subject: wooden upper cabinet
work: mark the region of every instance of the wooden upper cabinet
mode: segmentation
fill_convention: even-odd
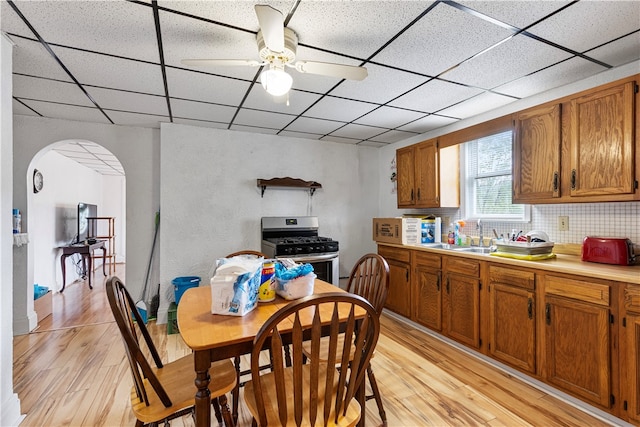
[[[422,208],[445,207],[459,207],[459,150],[457,146],[444,149],[439,148],[437,139],[433,139],[396,150],[397,182],[397,204],[399,208]]]
[[[513,161],[513,201],[521,203],[535,203],[536,201],[556,198],[560,196],[560,163],[561,141],[561,104],[554,104],[530,109],[517,114],[515,122],[514,150]]]
[[[571,197],[578,197],[625,194],[631,194],[635,192],[634,159],[634,108],[635,82],[631,81],[626,83],[603,89],[571,100],[571,127],[570,131],[571,151],[570,155],[571,187],[570,191]]]

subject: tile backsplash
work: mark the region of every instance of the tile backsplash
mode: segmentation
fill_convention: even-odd
[[[545,231],[549,236],[550,240],[556,243],[562,243],[581,244],[584,236],[615,237],[627,237],[636,245],[640,245],[640,202],[617,202],[615,203],[580,203],[549,205],[531,205],[531,222],[527,223],[517,222],[484,222],[484,234],[486,238],[493,237],[492,229],[496,229],[497,233],[506,235],[514,229],[526,233],[532,230],[538,230]],[[443,209],[438,212],[429,212],[444,217],[449,217],[449,221],[460,219],[459,211],[447,211]],[[468,222],[462,230],[466,235],[477,237],[478,233],[475,222]],[[559,231],[558,222],[558,216],[567,216],[569,227],[568,231]],[[443,219],[443,233],[447,233],[449,226]]]

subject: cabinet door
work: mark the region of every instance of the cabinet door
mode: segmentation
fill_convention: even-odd
[[[610,345],[609,308],[587,303],[546,295],[545,300],[545,335],[547,378],[549,382],[586,400],[605,408],[610,408],[611,385],[610,370]]]
[[[414,307],[415,307],[414,318],[415,321],[429,328],[437,331],[441,330],[442,309],[441,288],[441,271],[427,267],[419,266],[416,269]]]
[[[411,146],[396,150],[397,183],[397,203],[399,207],[413,206],[415,203],[415,163],[413,146]]]
[[[627,412],[629,417],[637,422],[640,422],[640,316],[634,315],[627,316],[626,335],[626,353],[627,367],[626,371],[628,376],[627,405]]]
[[[431,140],[420,143],[416,147],[415,156],[416,178],[416,207],[439,207],[439,168],[437,140]]]
[[[446,317],[444,326],[446,335],[462,343],[474,348],[480,348],[479,326],[480,324],[479,313],[479,290],[480,284],[478,279],[454,273],[447,273],[445,299],[445,307]]]
[[[491,356],[527,372],[534,373],[536,368],[535,361],[536,350],[535,341],[535,294],[531,291],[522,288],[499,283],[492,283],[489,290],[490,304],[490,340],[489,349]]]
[[[389,287],[385,307],[405,317],[410,318],[411,314],[410,297],[410,264],[401,262],[391,259],[387,259],[389,267]]]
[[[634,115],[634,82],[629,82],[571,100],[571,188],[570,193],[572,197],[625,194],[634,194],[634,141],[633,137]]]
[[[560,197],[560,167],[561,135],[560,104],[540,107],[522,112],[517,115],[515,124],[513,174],[513,202],[533,202]]]

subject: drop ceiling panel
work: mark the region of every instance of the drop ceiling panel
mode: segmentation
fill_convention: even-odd
[[[327,141],[340,143],[349,144],[355,145],[361,142],[361,138],[346,138],[340,137],[333,135],[329,135],[322,138],[322,141]]]
[[[416,135],[416,133],[407,132],[398,130],[391,130],[387,132],[373,137],[371,139],[372,142],[377,142],[386,144],[398,142]]]
[[[246,0],[234,2],[233,7],[230,7],[228,1],[213,1],[209,0],[191,1],[173,1],[159,0],[158,4],[160,7],[225,24],[257,31],[258,25],[254,7],[255,4],[265,4],[265,0]],[[286,15],[295,2],[291,0],[287,1],[269,1],[268,4]],[[164,10],[160,13],[167,13]]]
[[[54,43],[123,56],[158,62],[159,61],[153,17],[151,8],[128,2],[114,1],[47,1],[41,2],[19,1],[18,7],[42,37],[49,43]]]
[[[299,117],[291,124],[285,130],[300,132],[307,131],[311,133],[323,135],[328,134],[332,132],[345,124],[344,122],[335,121],[318,119],[306,117]]]
[[[604,67],[584,59],[577,57],[568,60],[549,68],[498,87],[494,89],[501,93],[508,94],[522,98],[552,89],[569,83],[598,73],[604,71]]]
[[[375,62],[387,64],[433,76],[436,76],[497,42],[511,35],[512,32],[460,11],[444,3],[440,3],[415,25],[401,35],[380,53],[373,58]]]
[[[490,89],[544,68],[555,63],[568,58],[572,55],[564,51],[524,36],[520,35],[514,37],[490,50],[465,62],[458,67],[446,74],[446,79],[486,89]],[[478,70],[485,70],[479,74]]]
[[[13,96],[21,98],[27,98],[85,106],[94,106],[89,99],[76,84],[46,79],[30,77],[19,75],[13,75]]]
[[[168,68],[167,71],[167,78],[170,96],[180,98],[232,105],[236,105],[241,102],[244,95],[250,86],[250,82],[223,77]]]
[[[203,127],[219,129],[227,129],[229,124],[219,122],[203,120],[183,119],[174,117],[173,123],[180,124],[186,124],[184,125]]]
[[[640,31],[620,39],[598,48],[587,52],[588,56],[606,63],[613,66],[623,65],[632,61],[640,59]]]
[[[312,139],[317,140],[319,139],[324,135],[312,133],[306,132],[298,132],[286,130],[284,130],[280,132],[279,131],[278,135],[283,136],[299,138]]]
[[[392,107],[384,106],[372,111],[364,116],[357,119],[354,123],[391,128],[395,128],[403,125],[411,121],[413,121],[424,116],[426,114],[417,112],[400,109]]]
[[[280,130],[274,129],[267,129],[254,126],[249,126],[239,125],[233,124],[230,129],[232,130],[257,133],[274,135],[278,133],[279,131]]]
[[[229,123],[236,111],[236,108],[227,106],[197,102],[193,102],[173,99],[172,102],[172,110],[175,118],[191,119],[212,121],[225,123]]]
[[[12,104],[13,108],[13,115],[17,115],[39,116],[34,111],[30,109],[20,102],[14,99],[13,100]]]
[[[79,107],[47,102],[29,100],[23,102],[45,117],[81,121],[100,123],[109,123],[108,119],[96,108]]]
[[[528,31],[534,34],[577,51],[582,52],[595,47],[636,30],[640,29],[640,4],[636,1],[580,1],[546,20],[532,27]],[[604,23],[612,23],[616,25],[600,25]]]
[[[372,64],[367,64],[368,73],[368,77],[362,81],[346,84],[342,84],[330,93],[336,96],[379,103],[385,103],[392,100],[427,80],[426,78],[418,75]]]
[[[472,97],[482,92],[482,89],[467,87],[463,85],[446,82],[438,80],[432,80],[401,97],[391,102],[389,105],[426,112],[435,112],[468,98]]]
[[[310,106],[319,99],[320,95],[301,91],[293,90],[289,92],[289,105],[284,102],[276,102],[273,97],[264,90],[260,84],[256,84],[252,88],[247,97],[243,105],[244,107],[258,109],[297,115],[302,113]]]
[[[418,134],[427,132],[456,122],[458,119],[439,116],[440,115],[430,115],[420,119],[403,126],[397,129],[401,130],[418,133]]]
[[[522,29],[541,19],[559,9],[570,2],[557,0],[551,1],[540,1],[536,0],[532,1],[527,0],[513,1],[488,1],[462,0],[457,2],[481,13],[505,23],[516,27]]]
[[[352,121],[361,116],[376,108],[375,104],[366,103],[329,97],[324,97],[306,112],[305,116],[310,117],[341,121],[346,122]]]
[[[455,117],[466,118],[471,117],[486,111],[487,107],[490,109],[495,109],[515,101],[514,98],[504,96],[488,92],[486,92],[477,96],[441,111],[440,114]]]
[[[117,125],[132,126],[138,126],[148,128],[160,128],[159,122],[168,122],[170,121],[168,116],[129,112],[107,110],[106,112]]]
[[[289,123],[295,119],[294,115],[247,109],[243,108],[238,113],[233,122],[242,125],[252,125],[267,128],[276,129],[280,129],[284,127]]]
[[[63,69],[45,49],[40,43],[15,37],[11,39],[17,44],[13,51],[13,69],[14,73],[18,73],[66,81],[73,81]]]
[[[333,51],[365,59],[371,55],[408,24],[434,1],[407,1],[403,2],[391,1],[377,2],[374,6],[368,1],[344,2],[302,1],[288,26],[298,33],[300,43],[316,46]],[[385,25],[380,25],[383,18]]]
[[[330,134],[333,136],[344,137],[348,138],[361,139],[362,140],[371,138],[387,131],[387,129],[376,127],[367,126],[355,124],[348,124],[343,127],[338,129]]]
[[[373,141],[367,140],[369,141],[363,141],[359,143],[358,142],[358,146],[363,147],[361,146],[373,147],[377,148],[382,147],[388,145],[387,143]]]
[[[165,97],[158,95],[151,95],[141,94],[123,91],[90,87],[85,88],[92,97],[102,108],[132,112],[133,111],[148,114],[163,116],[169,115]]]
[[[116,89],[121,89],[153,94],[164,94],[164,88],[160,66],[146,63],[89,53],[54,47],[54,51],[80,83]]]

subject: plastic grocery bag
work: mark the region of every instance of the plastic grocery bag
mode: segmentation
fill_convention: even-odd
[[[280,296],[287,300],[291,300],[301,298],[313,294],[314,286],[314,282],[316,277],[311,264],[297,264],[289,259],[279,259],[275,266],[276,288],[276,293]]]
[[[211,280],[212,305],[211,310],[212,314],[243,316],[255,308],[257,304],[263,262],[263,258],[238,256],[230,258],[217,259],[215,272]]]

